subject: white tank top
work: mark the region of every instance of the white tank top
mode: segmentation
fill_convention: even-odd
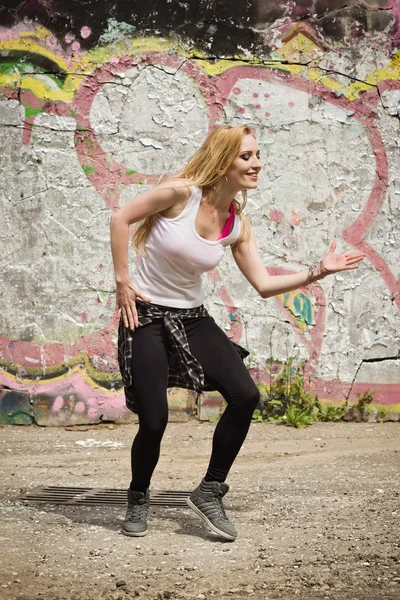
[[[202,196],[202,189],[193,185],[191,195],[183,211],[176,218],[166,218],[160,215],[156,218],[146,243],[146,256],[139,257],[132,279],[134,285],[148,297],[152,303],[177,308],[191,308],[200,306],[203,302],[204,296],[201,279],[202,274],[215,268],[224,256],[225,248],[233,243],[238,239],[241,227],[240,217],[235,214],[233,226],[228,236],[216,241],[206,240],[199,235],[195,228],[195,220]]]

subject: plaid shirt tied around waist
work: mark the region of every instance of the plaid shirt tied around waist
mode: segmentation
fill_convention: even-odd
[[[144,326],[158,319],[162,319],[168,338],[169,345],[168,350],[168,382],[167,387],[178,387],[193,390],[199,395],[204,391],[215,391],[215,387],[206,382],[203,370],[200,364],[190,351],[184,324],[185,320],[197,318],[211,318],[204,306],[185,309],[176,309],[172,311],[168,308],[137,300],[136,304],[138,316],[138,327]],[[118,339],[118,360],[124,386],[127,408],[133,412],[137,413],[133,389],[131,365],[132,361],[132,343],[135,332],[125,326],[122,317],[119,322]],[[232,342],[242,359],[250,354],[247,350]]]

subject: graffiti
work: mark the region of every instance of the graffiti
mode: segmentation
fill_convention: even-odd
[[[339,239],[344,250],[356,247],[364,251],[369,261],[354,278],[334,278],[334,300],[322,282],[269,301],[277,307],[273,317],[289,328],[312,368],[321,398],[342,398],[368,388],[376,392],[376,401],[394,405],[400,402],[400,383],[369,380],[352,383],[363,338],[366,352],[397,341],[394,323],[400,303],[399,265],[389,243],[384,247],[374,235],[386,212],[395,161],[383,124],[381,99],[388,115],[400,89],[400,54],[395,52],[382,68],[370,72],[361,80],[350,80],[318,66],[327,51],[322,41],[304,25],[295,25],[286,26],[273,61],[211,59],[185,51],[171,39],[134,37],[131,29],[113,43],[95,46],[95,24],[80,23],[79,36],[70,34],[61,41],[46,28],[26,22],[1,32],[0,93],[1,135],[10,151],[0,166],[4,180],[13,178],[14,188],[6,191],[2,215],[8,240],[13,240],[3,258],[6,288],[13,291],[5,298],[0,340],[0,385],[13,392],[36,422],[88,422],[126,418],[115,350],[115,323],[111,320],[113,280],[108,248],[108,220],[112,211],[138,192],[183,165],[213,125],[224,122],[249,124],[256,128],[266,164],[260,178],[260,188],[250,199],[248,211],[263,251],[269,254],[267,270],[271,275],[295,272],[322,255],[333,236]],[[261,382],[270,376],[266,364],[267,343],[256,335],[267,316],[239,275],[227,265],[208,274],[209,308],[234,342],[245,342],[245,320],[257,360],[252,373]],[[380,335],[372,333],[374,318],[361,291],[369,267],[377,295],[374,309],[387,311]],[[11,392],[1,406],[3,420],[10,421]],[[351,332],[351,341],[339,335],[342,329]],[[305,55],[314,59],[310,65],[300,62]],[[26,247],[30,248],[32,265],[26,261]],[[386,222],[389,239],[396,229]]]
[[[285,308],[290,311],[290,312],[296,320],[299,327],[304,332],[313,322],[313,314],[312,305],[310,300],[305,293],[295,293],[291,292],[284,294],[282,300]]]
[[[154,35],[164,37],[179,34],[186,44],[210,53],[214,56],[228,56],[238,54],[243,49],[258,56],[279,45],[279,35],[299,24],[316,37],[345,45],[349,39],[356,45],[366,37],[387,33],[386,39],[392,47],[399,38],[399,8],[397,2],[386,0],[363,2],[334,2],[327,0],[304,0],[300,2],[283,0],[249,0],[239,4],[234,0],[219,2],[215,0],[193,0],[183,3],[160,0],[155,3],[134,2],[129,5],[102,0],[102,10],[98,10],[97,0],[87,0],[83,3],[66,3],[62,0],[53,0],[45,2],[22,1],[11,9],[2,8],[2,23],[8,27],[27,20],[38,21],[44,26],[50,28],[66,52],[73,52],[81,48],[87,51],[100,45],[115,43],[127,38]]]

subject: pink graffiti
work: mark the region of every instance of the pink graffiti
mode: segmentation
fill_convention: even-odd
[[[391,405],[398,405],[400,396],[400,383],[392,383],[388,384],[380,383],[361,382],[353,384],[348,382],[328,381],[320,378],[316,378],[311,368],[311,373],[313,376],[313,383],[309,387],[306,383],[306,388],[313,393],[326,400],[339,401],[343,401],[347,399],[351,402],[357,401],[357,393],[362,394],[367,391],[374,393],[374,402],[378,404]],[[258,383],[264,383],[269,380],[269,372],[265,369],[258,369],[252,368],[250,371],[254,380]]]
[[[303,79],[295,75],[259,67],[242,66],[234,67],[220,75],[210,78],[205,75],[194,61],[187,60],[182,67],[179,56],[150,52],[135,58],[130,57],[114,58],[84,79],[73,102],[48,102],[38,99],[31,92],[21,91],[20,95],[8,89],[1,90],[7,98],[17,98],[26,106],[51,114],[70,116],[72,111],[76,116],[77,128],[75,134],[76,152],[81,165],[94,167],[93,173],[87,177],[109,207],[116,210],[122,189],[143,179],[152,184],[159,179],[160,173],[127,173],[125,167],[106,153],[98,142],[90,122],[90,110],[94,100],[102,85],[113,80],[115,75],[135,66],[150,64],[178,67],[195,82],[203,96],[209,113],[210,130],[221,120],[230,94],[240,95],[241,91],[237,81],[244,78],[269,81],[310,93],[336,106],[353,111],[355,120],[365,127],[375,157],[376,175],[368,201],[356,221],[342,232],[346,242],[363,250],[384,280],[396,304],[400,309],[400,285],[382,257],[364,238],[380,209],[387,190],[388,170],[386,151],[378,129],[374,125],[375,109],[379,101],[379,94],[375,89],[362,95],[358,100],[351,102],[330,92],[323,86]],[[37,361],[40,366],[45,359],[47,367],[64,364],[66,357],[86,355],[90,358],[95,355],[104,358],[102,369],[111,371],[117,369],[114,340],[116,323],[110,320],[106,328],[72,343],[31,343],[0,336],[0,345],[5,361],[11,364],[27,366],[26,357]],[[53,412],[61,410],[65,398],[74,390],[79,398],[77,412],[86,410],[90,418],[95,419],[100,405],[107,411],[121,411],[123,404],[123,395],[111,396],[85,382],[81,375],[65,375],[61,384],[52,383],[40,385],[41,394],[46,390],[56,397],[53,406]],[[325,319],[325,302],[323,293],[319,286],[312,286],[317,306],[315,325],[306,337],[296,330],[313,358],[319,358]],[[219,295],[227,312],[235,314],[230,334],[233,341],[240,341],[243,329],[239,313],[226,287],[222,285]],[[23,389],[33,394],[38,393],[40,387],[34,383],[21,385],[3,373],[1,382],[15,389]],[[316,384],[329,396],[338,393],[338,389],[349,390],[348,384],[336,384],[322,381]],[[379,390],[385,390],[385,402],[391,403],[400,393],[398,384],[383,386],[379,383]],[[24,144],[30,144],[30,136],[35,116],[26,119],[22,139]],[[379,85],[379,91],[400,88],[399,82],[384,82]],[[279,222],[284,216],[281,211],[273,210],[270,217]],[[218,272],[213,270],[208,276],[213,283],[221,281]],[[270,274],[287,273],[284,269],[268,268]],[[291,215],[295,224],[300,224],[299,215]],[[81,33],[83,38],[91,34],[82,28]],[[359,384],[352,391],[358,391],[365,384]],[[380,392],[375,399],[380,402]],[[281,310],[287,311],[280,302]]]
[[[234,319],[231,323],[231,328],[227,336],[234,342],[238,343],[242,336],[242,331],[243,329],[239,311],[237,307],[234,304],[225,286],[222,286],[219,293],[219,296],[224,306],[227,311],[228,315],[232,314],[236,315]],[[221,278],[216,268],[208,273],[209,278],[212,283],[217,283],[221,281]]]
[[[321,7],[317,10],[317,0],[313,0],[308,2],[297,2],[294,0],[277,0],[284,10],[284,13],[280,20],[282,24],[278,29],[284,34],[289,34],[288,37],[284,37],[285,41],[291,37],[290,34],[294,28],[296,32],[301,31],[305,36],[310,38],[322,47],[323,45],[318,29],[316,17],[322,17]],[[369,12],[385,10],[391,10],[395,18],[395,29],[392,35],[387,35],[387,44],[389,48],[396,48],[398,40],[400,36],[400,4],[398,0],[388,0],[381,2],[356,2],[345,4],[327,10],[340,10],[340,8],[347,8],[352,5],[360,4]],[[358,25],[357,34],[354,39],[361,38],[361,29]],[[327,9],[330,3],[326,3]],[[340,15],[335,17],[339,19]],[[313,20],[310,23],[309,19]]]
[[[115,345],[112,338],[115,334],[116,324],[115,320],[110,319],[110,321],[106,328],[72,342],[48,343],[35,343],[19,340],[12,340],[5,336],[0,336],[0,346],[4,361],[8,364],[27,366],[34,364],[42,365],[46,364],[47,368],[63,365],[66,361],[66,357],[82,357],[82,361],[85,356],[91,357],[94,356],[101,358],[102,370],[106,372],[113,372],[118,369]],[[25,360],[28,356],[30,361]]]
[[[26,392],[30,395],[33,403],[33,408],[39,423],[41,418],[41,409],[45,412],[49,409],[52,414],[56,415],[63,412],[70,413],[65,417],[69,417],[71,412],[75,412],[79,404],[79,415],[82,407],[91,420],[99,420],[100,416],[106,420],[112,420],[126,411],[124,393],[111,394],[100,388],[92,386],[84,377],[82,373],[75,373],[67,375],[58,381],[23,383],[4,373],[2,377],[2,384],[10,389]],[[71,397],[77,399],[70,405],[68,404]],[[48,404],[43,402],[42,398],[48,398]]]
[[[84,39],[88,38],[91,34],[91,30],[88,26],[84,26],[83,28],[82,26],[80,33],[82,38]]]
[[[269,215],[271,220],[278,223],[282,222],[282,221],[284,218],[284,213],[281,211],[276,209],[272,209]]]
[[[297,291],[303,293],[308,296],[311,294],[315,297],[315,322],[311,328],[308,328],[306,336],[299,328],[295,317],[288,311],[279,297],[274,298],[278,304],[280,309],[284,313],[285,318],[289,317],[293,325],[296,334],[300,337],[302,342],[309,352],[310,360],[311,364],[315,367],[319,359],[322,344],[326,313],[326,302],[324,293],[321,287],[317,284],[313,284],[312,286],[301,288]],[[267,272],[271,275],[281,275],[294,273],[294,271],[281,268],[268,267]]]
[[[213,90],[213,96],[215,100],[211,107],[211,122],[217,122],[221,119],[231,91],[242,78],[268,81],[288,86],[315,95],[336,106],[355,113],[353,118],[366,128],[375,159],[376,167],[375,180],[367,203],[360,215],[353,224],[343,232],[343,237],[347,242],[360,249],[364,250],[371,261],[378,270],[389,289],[396,304],[400,309],[400,285],[381,256],[370,245],[363,241],[363,237],[367,232],[380,209],[386,195],[388,178],[388,166],[385,148],[380,134],[374,123],[376,113],[375,109],[380,101],[379,93],[375,89],[362,95],[355,101],[351,102],[344,97],[338,97],[323,86],[316,83],[307,81],[291,73],[279,72],[257,67],[245,66],[231,68],[227,73],[217,77]],[[385,82],[385,87],[382,83],[379,89],[399,88],[399,82]]]
[[[52,406],[52,410],[53,412],[57,412],[62,408],[64,404],[64,400],[62,396],[58,395],[55,399]]]
[[[138,58],[126,57],[111,61],[103,65],[83,81],[73,103],[73,109],[76,114],[77,128],[75,136],[76,152],[81,165],[88,165],[94,168],[93,172],[89,177],[90,182],[111,208],[117,208],[120,194],[127,185],[136,184],[144,180],[151,185],[157,183],[163,173],[126,173],[126,167],[116,161],[102,149],[91,126],[90,119],[90,112],[94,99],[104,83],[111,82],[117,74],[124,73],[127,69],[145,64],[154,64],[178,69],[181,65],[181,60],[178,56],[156,53],[149,53]],[[208,89],[209,83],[207,78],[196,64],[189,61],[182,66],[181,71],[196,81],[200,89],[203,93]],[[207,99],[207,105],[211,104]]]
[[[301,224],[302,220],[301,216],[294,211],[292,211],[291,216],[291,223],[296,226],[298,226]]]

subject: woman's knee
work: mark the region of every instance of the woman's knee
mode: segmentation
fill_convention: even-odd
[[[139,419],[139,431],[147,436],[154,438],[161,438],[166,428],[168,421],[168,414],[163,415],[153,415],[151,419]]]
[[[258,388],[257,388],[255,384],[253,388],[251,391],[250,390],[246,400],[246,401],[249,406],[254,411],[258,405],[260,401],[260,393]]]
[[[241,388],[239,388],[235,391],[233,403],[239,410],[246,412],[251,412],[251,415],[258,405],[260,400],[260,393],[253,381],[251,384]]]

